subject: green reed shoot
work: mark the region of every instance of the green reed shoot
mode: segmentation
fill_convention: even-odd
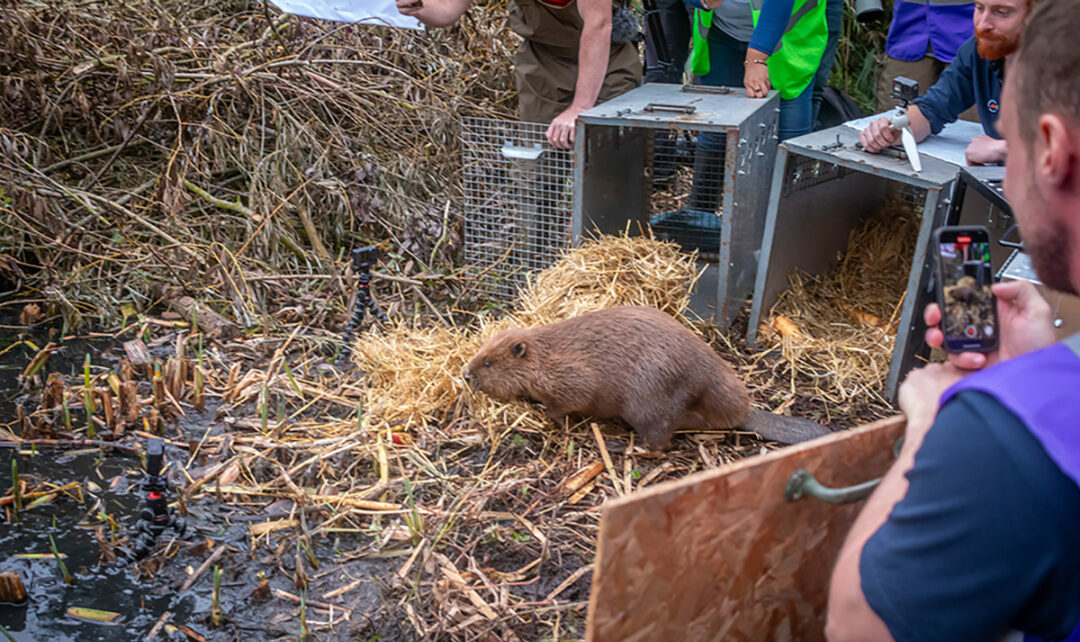
[[[205,406],[203,392],[204,394],[204,385],[202,369],[203,367],[203,346],[202,335],[198,335],[198,347],[196,353],[196,366],[194,376],[194,383],[193,404],[196,409],[203,410]],[[198,327],[193,325],[193,332]],[[193,312],[193,324],[195,316]]]
[[[19,513],[22,511],[23,507],[22,497],[18,472],[17,460],[14,457],[11,462],[12,472],[12,490],[14,501],[14,518],[17,522]]]
[[[260,403],[261,402],[260,412],[261,426],[262,433],[266,433],[268,428],[268,409],[269,403],[268,386],[268,382],[265,380],[262,387]]]
[[[215,565],[213,573],[212,610],[211,615],[212,623],[215,628],[221,627],[224,622],[224,617],[220,602],[220,589],[223,572],[220,566]]]
[[[84,379],[84,389],[83,393],[84,399],[84,406],[88,414],[88,426],[89,424],[89,416],[93,414],[96,410],[91,383],[91,376],[90,372],[91,358],[89,352],[85,356],[83,369]]]
[[[301,627],[299,639],[304,642],[307,638],[309,633],[307,624],[306,611],[307,589],[306,587],[300,591],[300,627]]]
[[[304,396],[301,390],[292,373],[287,361],[283,359],[282,362],[287,378],[291,384],[293,388],[301,399],[304,400]]]
[[[58,567],[63,577],[65,583],[70,585],[74,584],[73,579],[68,570],[57,548],[52,533],[49,534],[50,547]]]

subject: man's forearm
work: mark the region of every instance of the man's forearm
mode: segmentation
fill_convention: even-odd
[[[906,494],[909,485],[905,475],[914,463],[914,454],[919,444],[905,444],[898,459],[888,471],[875,491],[867,501],[852,527],[839,554],[830,585],[826,632],[826,636],[830,642],[860,641],[865,642],[891,641],[892,637],[884,623],[869,606],[862,590],[859,562],[865,544],[887,519],[894,507]]]
[[[908,113],[911,129],[917,142],[921,142],[931,134],[931,127],[928,120],[922,113],[917,105],[910,105],[908,108]]]
[[[579,43],[579,65],[572,105],[582,110],[588,109],[595,105],[602,87],[608,66],[611,44],[611,35],[610,4],[607,9],[607,19],[585,17],[585,23]]]

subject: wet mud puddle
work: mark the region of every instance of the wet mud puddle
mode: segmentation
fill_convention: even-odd
[[[0,573],[18,572],[29,598],[22,605],[0,603],[0,640],[143,640],[152,634],[155,640],[316,639],[408,639],[390,619],[380,585],[392,568],[385,560],[341,559],[337,551],[356,546],[359,535],[313,541],[313,553],[325,564],[308,591],[313,601],[338,583],[361,580],[362,584],[350,593],[351,618],[301,607],[294,579],[293,553],[278,546],[253,546],[252,525],[282,515],[230,506],[205,497],[186,504],[187,533],[181,538],[170,528],[157,539],[153,556],[136,564],[131,558],[140,511],[146,504],[144,455],[129,447],[134,444],[145,452],[146,439],[125,439],[126,449],[39,447],[5,441],[5,433],[17,434],[16,403],[19,398],[17,377],[36,351],[17,346],[0,354],[0,427],[0,488]],[[109,362],[108,346],[76,343],[49,357],[48,372],[77,372],[85,352],[91,352],[94,363]],[[170,502],[177,498],[176,486],[200,467],[214,462],[189,462],[187,452],[172,444],[165,451]],[[174,438],[197,439],[212,428],[213,407],[169,429]],[[0,351],[18,341],[16,329],[0,321]],[[15,510],[12,488],[17,474],[22,492],[21,510]],[[213,599],[215,569],[220,569],[217,605]],[[57,553],[70,579],[66,581]]]

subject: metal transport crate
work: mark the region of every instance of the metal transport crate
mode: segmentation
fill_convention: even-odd
[[[817,275],[832,267],[838,254],[845,251],[850,231],[892,198],[906,200],[922,218],[909,275],[885,390],[887,396],[893,399],[901,377],[917,364],[917,357],[929,354],[923,339],[925,329],[921,311],[934,298],[929,289],[934,257],[928,250],[932,231],[948,221],[952,191],[960,168],[954,165],[923,154],[921,172],[915,173],[907,159],[898,153],[868,154],[855,147],[859,132],[843,125],[785,141],[778,149],[748,329],[748,343],[754,345],[759,325],[788,285],[788,276],[795,268]]]
[[[555,262],[570,243],[573,160],[571,152],[550,147],[544,135],[548,124],[467,117],[462,120],[465,257],[484,294],[499,300],[511,300],[526,282],[527,274],[545,269]]]
[[[1003,186],[1005,168],[1000,166],[962,167],[957,182],[949,224],[960,225],[984,225],[990,230],[993,243],[991,250],[991,259],[997,279],[1002,281],[1023,280],[1033,283],[1051,306],[1056,336],[1060,341],[1080,331],[1080,297],[1066,294],[1047,288],[1037,276],[1019,238],[1011,207],[1004,195]]]
[[[676,242],[688,251],[697,251],[702,276],[692,296],[691,306],[701,318],[711,318],[724,330],[744,306],[753,286],[776,145],[779,98],[773,91],[767,99],[749,99],[741,89],[663,84],[647,84],[581,114],[576,123],[572,230],[575,243],[599,234],[644,233],[649,227],[658,238]]]
[[[1004,196],[1003,185],[1005,168],[1001,166],[962,167],[958,176],[947,225],[981,225],[989,228],[991,241],[991,262],[995,273],[999,272],[1011,255],[1020,245],[1011,208]]]

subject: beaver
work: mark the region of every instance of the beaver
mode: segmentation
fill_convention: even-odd
[[[632,427],[652,450],[667,450],[676,430],[698,430],[745,427],[771,440],[794,443],[830,433],[827,429],[811,421],[781,416],[752,408],[749,392],[732,367],[705,342],[665,312],[650,307],[624,306],[600,310],[532,329],[514,328],[504,330],[485,343],[464,369],[465,382],[502,402],[521,397],[543,403],[550,418],[558,423],[572,413],[603,419],[620,418]]]

